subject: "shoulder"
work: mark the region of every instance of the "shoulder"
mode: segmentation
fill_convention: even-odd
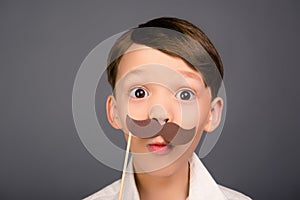
[[[231,189],[224,186],[218,185],[220,189],[226,197],[229,200],[251,200],[251,198],[237,191]]]
[[[113,200],[118,199],[120,183],[120,180],[118,180],[116,181],[90,196],[89,196],[82,200]]]

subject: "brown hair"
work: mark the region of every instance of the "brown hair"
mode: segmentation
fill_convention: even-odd
[[[107,72],[108,80],[113,89],[114,89],[116,82],[116,78],[118,70],[118,65],[125,51],[134,43],[145,45],[163,52],[172,56],[181,57],[192,69],[201,71],[205,84],[211,88],[212,98],[216,97],[222,81],[224,71],[223,70],[223,65],[219,55],[216,49],[207,36],[197,27],[191,23],[185,20],[171,17],[163,17],[161,18],[153,19],[130,30],[123,34],[116,42],[113,46],[109,54]]]

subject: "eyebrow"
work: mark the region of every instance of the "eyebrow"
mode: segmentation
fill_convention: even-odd
[[[139,75],[143,73],[145,71],[141,69],[135,69],[133,70],[132,70],[126,73],[124,77],[135,75]]]
[[[196,81],[200,81],[205,87],[206,85],[206,84],[203,78],[201,73],[197,71],[193,72],[182,70],[178,70],[178,74],[179,72],[183,77],[190,78]],[[142,74],[144,73],[144,69],[135,69],[131,71],[124,76],[129,77],[127,76],[131,77],[138,77]]]
[[[204,81],[200,73],[199,75],[192,72],[187,71],[179,70],[180,73],[187,77],[194,79],[198,81],[202,81],[200,82],[204,83]]]
[[[199,75],[192,72],[181,70],[179,70],[177,71],[187,77],[194,79],[199,80],[203,82],[203,79],[200,73]],[[138,75],[144,72],[144,70],[142,69],[134,69],[134,70],[128,73],[129,74],[136,74]]]
[[[121,77],[118,78],[121,79],[122,79],[126,77],[130,77],[135,76],[137,77],[144,71],[140,69],[135,69],[126,73]]]

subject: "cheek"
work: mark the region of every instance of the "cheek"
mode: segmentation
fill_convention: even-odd
[[[118,98],[117,105],[117,112],[120,119],[121,127],[122,128],[124,132],[128,132],[126,124],[126,116],[128,115],[133,118],[136,119],[146,119],[147,117],[147,106],[145,102],[146,101],[141,101],[131,100],[125,95],[120,95],[116,98]]]
[[[146,144],[145,140],[138,138],[134,136],[132,136],[131,141],[130,147],[130,151],[136,153],[147,153]],[[124,135],[126,139],[127,142],[128,140],[128,136],[129,135],[125,134]]]
[[[192,154],[196,148],[201,138],[203,129],[197,129],[197,133],[193,139],[193,140],[189,142],[189,143],[184,146],[186,146],[185,149],[186,147],[185,153],[188,154]]]
[[[148,118],[148,112],[149,114],[148,107],[146,100],[129,100],[127,104],[127,111],[128,115],[135,119],[144,119]]]
[[[207,94],[203,96],[203,98],[198,101],[198,123],[197,121],[198,128],[202,135],[202,130],[203,130],[208,121],[208,119],[211,107],[211,101],[209,93],[207,93]]]
[[[189,129],[193,128],[196,126],[197,126],[200,116],[199,106],[196,101],[195,103],[189,104],[187,104],[181,105],[180,113],[179,114],[181,118],[181,123],[178,123],[183,127],[181,128]]]
[[[210,106],[209,101],[203,100],[202,99],[191,103],[181,105],[181,123],[180,123],[183,128],[188,129],[194,128],[194,127],[202,129],[205,124],[206,124],[208,113],[209,115],[209,110]]]
[[[205,108],[207,107],[203,108],[201,111],[201,114],[199,118],[198,125],[198,129],[202,129],[203,130],[206,125],[208,121],[209,113],[209,108]],[[208,104],[207,106],[209,106]]]

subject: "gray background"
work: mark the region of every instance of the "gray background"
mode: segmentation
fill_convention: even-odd
[[[0,1],[0,89],[1,93],[0,106],[0,199],[80,199],[98,190],[119,177],[120,173],[105,166],[92,157],[81,143],[74,125],[72,115],[72,89],[77,70],[85,57],[99,42],[115,34],[155,17],[164,16],[174,16],[186,19],[202,28],[213,42],[221,55],[225,68],[225,83],[227,91],[228,111],[223,133],[214,149],[203,161],[219,184],[237,189],[257,199],[300,199],[299,151],[300,127],[299,62],[299,4],[296,0],[276,1],[168,1],[102,1]]]

